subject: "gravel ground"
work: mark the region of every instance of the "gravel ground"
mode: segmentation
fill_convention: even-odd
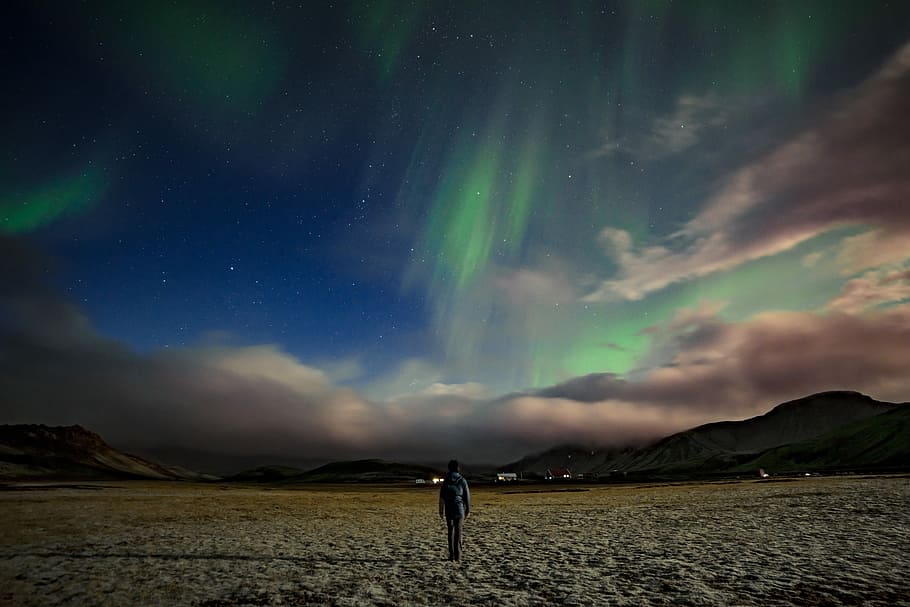
[[[446,561],[445,526],[436,513],[436,491],[414,487],[308,487],[292,490],[161,483],[116,483],[0,491],[3,533],[0,537],[0,605],[383,605],[750,605],[817,605],[910,606],[910,480],[906,477],[840,477],[702,484],[622,486],[474,488],[473,514],[465,524],[465,558],[460,564]]]

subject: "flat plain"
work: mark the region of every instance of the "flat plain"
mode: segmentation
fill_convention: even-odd
[[[437,492],[430,487],[314,486],[283,488],[143,482],[106,483],[0,491],[0,605],[352,605],[757,605],[910,605],[910,477],[884,477],[821,477],[699,484],[473,487],[473,511],[465,526],[465,559],[459,563],[447,562],[443,522],[437,517]]]

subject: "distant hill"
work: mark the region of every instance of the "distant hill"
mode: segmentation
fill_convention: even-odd
[[[164,466],[135,456],[122,453],[112,448],[98,435],[78,425],[57,427],[41,425],[0,425],[0,480],[11,481],[38,480],[99,480],[122,479],[189,480],[205,480],[211,478],[181,468]]]
[[[856,392],[837,391],[820,393],[778,405],[766,414],[742,421],[711,423],[669,436],[646,448],[615,451],[575,447],[560,447],[509,465],[509,469],[542,475],[547,468],[567,467],[574,473],[595,473],[603,477],[612,471],[669,476],[696,476],[751,469],[779,470],[778,464],[794,470],[806,467],[796,464],[812,452],[820,467],[870,467],[896,460],[909,467],[910,460],[900,458],[910,440],[910,436],[902,421],[910,405],[881,402]],[[826,450],[839,451],[843,455],[825,454]],[[843,450],[848,442],[851,450]],[[893,416],[878,418],[893,412]]]
[[[429,480],[435,476],[441,476],[442,472],[433,467],[416,464],[405,464],[377,459],[365,459],[361,460],[332,462],[307,471],[285,466],[262,466],[227,477],[222,480],[234,482],[277,483],[287,484],[306,483],[346,483],[361,482],[366,483],[413,482],[417,479]]]
[[[502,466],[500,471],[511,472],[519,472],[543,477],[547,469],[566,468],[575,473],[588,473],[609,467],[611,463],[624,454],[630,454],[635,452],[635,448],[598,448],[567,444],[557,446],[538,454],[527,456],[517,461]]]
[[[432,467],[416,464],[405,464],[377,459],[365,459],[363,460],[333,462],[306,472],[298,476],[287,479],[292,482],[413,482],[417,479],[424,479],[428,480],[435,476],[441,476],[443,472]]]
[[[268,466],[261,466],[248,470],[243,471],[237,474],[225,477],[221,480],[233,482],[244,482],[265,483],[285,481],[302,475],[304,470],[292,467],[276,465],[270,465]]]
[[[638,478],[689,478],[752,472],[761,468],[771,473],[809,471],[910,469],[910,404],[885,403],[856,392],[824,392],[778,405],[766,414],[745,420],[712,423],[681,432],[642,448],[595,448],[565,444],[500,467],[475,466],[464,471],[470,479],[492,478],[494,470],[520,472],[526,477],[543,476],[547,469],[567,468],[574,474],[597,475],[601,478],[626,474]],[[100,436],[80,426],[0,425],[0,481],[143,479],[180,480],[213,480],[218,478],[156,463],[112,449]],[[406,464],[376,459],[333,462],[309,470],[281,465],[261,466],[224,479],[229,481],[292,484],[300,483],[405,482],[442,476],[444,466]]]
[[[378,459],[363,459],[359,460],[333,462],[305,471],[294,467],[270,465],[258,467],[221,479],[229,482],[291,484],[300,483],[412,483],[419,478],[429,481],[434,477],[442,477],[447,464],[424,464],[402,463]],[[500,468],[490,465],[472,464],[461,469],[467,478],[476,480],[491,479]]]
[[[221,449],[209,451],[209,446],[200,442],[193,449],[168,446],[137,449],[135,454],[151,461],[168,462],[180,462],[183,466],[196,471],[202,471],[221,478],[235,475],[240,471],[250,471],[260,468],[293,468],[300,472],[311,469],[329,462],[331,458],[318,458],[295,456],[285,453],[281,454],[259,453],[254,454],[225,452]]]

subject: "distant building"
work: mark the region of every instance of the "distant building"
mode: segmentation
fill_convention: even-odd
[[[552,468],[546,470],[545,477],[546,480],[567,480],[572,478],[571,472],[566,468]]]
[[[519,479],[517,473],[511,472],[497,472],[496,475],[495,482],[499,483],[508,482],[515,482]]]

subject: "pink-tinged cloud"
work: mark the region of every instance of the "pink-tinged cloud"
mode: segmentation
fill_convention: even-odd
[[[908,235],[903,229],[882,228],[872,230],[853,236],[844,239],[837,255],[837,262],[844,274],[854,274],[865,269],[899,264],[908,258],[910,247]]]
[[[778,254],[828,231],[845,226],[863,226],[875,230],[875,235],[846,242],[840,261],[854,272],[910,257],[910,172],[910,122],[906,118],[907,103],[910,98],[910,44],[901,49],[878,73],[848,95],[813,128],[802,133],[754,163],[738,169],[690,222],[665,243],[638,247],[627,232],[606,227],[601,234],[602,244],[620,267],[615,278],[605,281],[583,298],[588,301],[635,300],[671,284],[735,267],[747,261]]]
[[[882,400],[910,400],[910,304],[894,300],[907,292],[908,270],[872,273],[855,283],[820,312],[768,312],[736,324],[722,321],[718,304],[705,303],[646,330],[655,348],[652,367],[637,374],[635,381],[609,374],[592,374],[536,391],[492,398],[478,384],[446,384],[434,378],[411,394],[369,398],[352,388],[335,384],[325,372],[304,363],[275,345],[195,347],[141,354],[99,335],[78,310],[40,288],[18,264],[8,264],[11,290],[0,295],[0,423],[81,424],[100,433],[114,445],[135,452],[206,452],[210,454],[260,456],[262,463],[281,459],[329,459],[380,457],[441,461],[453,456],[469,461],[503,462],[564,442],[617,445],[654,439],[701,423],[756,415],[783,401],[826,390],[858,390]],[[417,374],[429,369],[414,360],[407,367]],[[874,290],[877,299],[869,300],[865,292]]]
[[[455,455],[467,460],[501,462],[563,442],[615,445],[649,440],[708,421],[742,418],[761,413],[780,402],[815,392],[836,389],[860,390],[880,399],[903,401],[910,395],[910,304],[877,308],[865,314],[789,312],[766,313],[736,325],[718,319],[715,307],[705,305],[648,330],[657,345],[673,355],[635,382],[606,374],[585,376],[542,390],[490,399],[476,386],[435,385],[420,393],[383,401],[371,400],[349,388],[333,384],[323,372],[304,364],[275,346],[190,348],[142,355],[100,337],[80,323],[67,340],[50,340],[39,331],[4,332],[0,341],[0,388],[4,396],[3,423],[82,424],[98,431],[116,445],[138,451],[187,451],[289,458],[332,459],[374,456],[434,460]],[[899,284],[906,276],[883,276],[884,281]]]
[[[870,272],[862,277],[847,281],[844,286],[840,295],[828,304],[828,309],[854,314],[862,312],[868,309],[910,300],[910,270],[905,269],[885,272]]]

